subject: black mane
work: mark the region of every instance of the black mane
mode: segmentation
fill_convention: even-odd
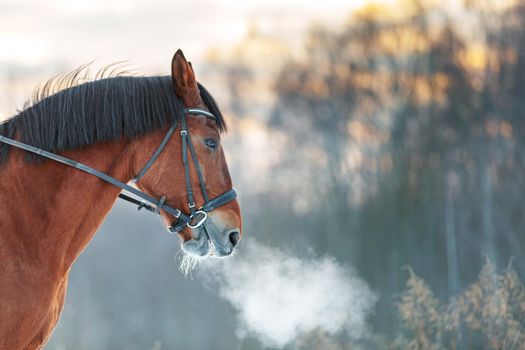
[[[17,136],[21,142],[55,153],[78,148],[99,142],[117,139],[122,137],[133,138],[161,128],[181,119],[183,106],[180,100],[176,97],[170,76],[139,77],[135,76],[117,76],[96,80],[75,86],[70,74],[65,89],[52,94],[48,83],[35,95],[37,101],[13,117],[0,124],[0,135],[10,138]],[[224,131],[226,127],[223,117],[214,99],[204,87],[199,84],[201,96],[208,108],[216,117],[219,130]],[[0,165],[7,160],[10,147],[0,142]],[[33,161],[41,157],[27,153],[27,161]],[[64,83],[63,77],[60,82]]]

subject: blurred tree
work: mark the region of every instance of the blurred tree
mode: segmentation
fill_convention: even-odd
[[[524,201],[521,196],[525,189],[521,176],[525,169],[525,105],[525,90],[520,87],[525,75],[525,0],[506,5],[494,0],[467,0],[459,17],[442,3],[430,0],[405,0],[396,8],[373,5],[358,11],[339,29],[317,24],[306,34],[303,52],[294,55],[284,45],[253,28],[244,40],[227,54],[211,52],[208,72],[220,72],[222,86],[227,86],[228,103],[226,108],[236,119],[233,142],[241,145],[256,125],[266,137],[265,153],[276,152],[269,168],[255,174],[245,167],[246,159],[233,162],[242,165],[235,173],[248,175],[242,178],[250,192],[245,198],[247,231],[254,232],[262,239],[284,245],[299,244],[350,262],[381,296],[374,322],[378,332],[397,332],[398,317],[391,307],[393,299],[404,287],[403,265],[412,265],[416,273],[424,277],[438,299],[456,295],[473,281],[487,256],[498,266],[513,256],[520,257],[525,241]],[[525,275],[525,261],[516,258],[515,268],[519,276]],[[251,151],[244,157],[255,157]],[[242,151],[232,157],[243,157]]]
[[[419,274],[434,276],[429,282],[439,297],[452,295],[474,278],[486,254],[497,264],[519,255],[525,239],[519,233],[525,229],[523,219],[522,182],[515,180],[523,171],[523,89],[519,89],[524,70],[524,15],[522,1],[495,14],[493,7],[488,22],[475,2],[469,2],[470,10],[477,20],[470,24],[477,34],[470,36],[437,5],[422,1],[410,1],[406,17],[391,13],[380,7],[369,7],[354,16],[342,31],[337,32],[318,26],[312,29],[307,39],[305,58],[292,60],[284,66],[275,84],[279,98],[271,121],[274,126],[287,131],[297,148],[291,157],[284,157],[280,166],[306,167],[312,174],[307,178],[315,181],[310,198],[320,204],[311,208],[309,214],[318,217],[314,230],[308,230],[319,248],[352,261],[383,296],[379,308],[388,307],[392,296],[402,288],[400,266],[414,264]],[[376,319],[381,328],[391,329],[395,323],[395,315],[381,312]],[[519,273],[525,273],[525,263],[521,261],[515,265]]]

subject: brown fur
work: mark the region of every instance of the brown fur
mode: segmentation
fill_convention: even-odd
[[[67,286],[68,273],[72,264],[90,241],[116,200],[119,190],[95,177],[52,161],[37,163],[25,163],[23,151],[13,150],[7,163],[1,171],[0,192],[0,308],[0,349],[40,349],[47,340],[58,321],[64,302]],[[79,150],[64,152],[66,156],[105,172],[124,182],[128,182],[149,159],[165,134],[166,130],[160,130],[133,140],[124,139],[92,145]],[[139,184],[139,188],[156,197],[166,195],[168,205],[185,209],[186,199],[181,154],[180,140],[175,133],[164,151]],[[189,117],[188,126],[202,166],[211,198],[232,187],[222,148],[212,153],[203,146],[202,139],[210,137],[220,138],[214,123],[207,118]],[[194,73],[180,50],[174,56],[172,64],[172,75],[177,94],[186,107],[205,108],[198,92]],[[225,227],[241,228],[240,208],[236,200],[210,214],[223,221]],[[199,183],[193,168],[191,174],[192,182],[197,189]],[[181,235],[183,240],[191,239],[191,232],[185,230]],[[201,195],[196,191],[196,205],[204,204]],[[168,226],[172,218],[162,212]]]

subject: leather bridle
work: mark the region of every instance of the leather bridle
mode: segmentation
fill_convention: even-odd
[[[95,176],[140,198],[140,201],[121,192],[118,197],[139,206],[137,210],[144,209],[159,215],[161,209],[176,218],[169,228],[170,233],[176,233],[182,231],[185,226],[193,229],[202,226],[207,219],[209,212],[234,200],[237,196],[235,189],[231,189],[216,197],[209,199],[206,189],[206,185],[199,162],[186,125],[186,115],[201,115],[216,121],[215,115],[202,109],[186,108],[181,118],[181,124],[182,160],[184,167],[189,214],[185,214],[180,210],[165,204],[166,196],[157,199],[106,174],[84,164],[24,143],[0,135],[0,142],[25,150],[61,163]],[[174,121],[161,143],[144,167],[133,179],[132,183],[137,183],[148,171],[159,156],[172,136],[178,124]],[[200,208],[196,208],[190,176],[190,168],[188,156],[188,148],[199,180],[200,189],[205,202]]]

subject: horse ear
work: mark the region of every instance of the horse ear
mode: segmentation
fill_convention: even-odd
[[[180,49],[174,54],[171,65],[171,75],[174,88],[177,95],[187,107],[197,107],[200,102],[200,95],[195,74],[191,65],[186,59],[182,51]]]
[[[194,73],[193,67],[191,62],[189,61],[188,60],[188,64],[192,72]]]

